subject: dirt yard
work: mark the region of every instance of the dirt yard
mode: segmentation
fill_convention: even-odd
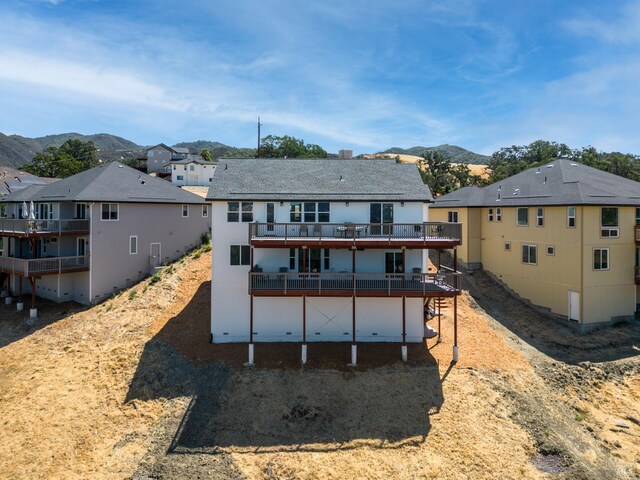
[[[73,304],[40,304],[40,317],[32,326],[11,307],[0,305],[0,478],[57,478],[172,479],[213,478],[318,478],[615,478],[640,478],[640,327],[623,326],[582,337],[547,320],[499,288],[484,273],[468,276],[469,292],[458,299],[461,361],[451,366],[451,307],[442,321],[443,343],[412,347],[407,365],[401,364],[399,345],[361,345],[358,368],[350,370],[348,344],[310,345],[308,367],[299,366],[299,345],[257,345],[255,368],[243,368],[247,346],[216,346],[209,344],[210,253],[199,253],[176,264],[153,285],[149,280],[96,307],[85,309]]]
[[[392,158],[399,157],[402,163],[415,163],[423,158],[419,156],[401,154],[397,155],[389,154],[375,154],[373,155],[366,155],[365,158]],[[483,178],[488,178],[489,174],[487,170],[487,166],[478,164],[468,164],[468,167],[472,175],[477,175]],[[457,165],[456,163],[452,163],[453,165]]]

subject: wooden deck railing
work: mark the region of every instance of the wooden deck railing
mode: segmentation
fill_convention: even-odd
[[[65,233],[78,232],[80,233],[89,231],[89,220],[68,219],[54,220],[39,220],[17,219],[0,219],[0,232],[6,234],[13,234],[24,235],[48,233],[59,235]]]
[[[461,241],[461,223],[429,222],[423,223],[250,223],[249,228],[249,239],[268,239],[281,238],[285,240],[290,239],[297,239],[312,238],[318,241],[336,239],[364,239],[369,238],[395,240],[421,240],[425,242],[429,240],[448,240]]]
[[[382,273],[340,273],[328,272],[324,273],[272,272],[249,272],[249,292],[272,291],[280,291],[284,294],[294,291],[303,291],[320,294],[327,293],[327,295],[337,291],[351,291],[354,295],[365,293],[376,293],[390,296],[402,294],[402,292],[420,293],[424,295],[439,292],[453,292],[460,291],[461,273],[455,272],[386,274]]]
[[[49,258],[29,259],[21,259],[17,258],[0,256],[0,271],[11,273],[19,274],[24,276],[46,274],[63,273],[70,271],[80,270],[89,268],[89,256],[53,257]]]

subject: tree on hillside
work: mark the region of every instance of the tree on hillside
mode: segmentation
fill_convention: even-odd
[[[640,182],[640,157],[630,154],[624,154],[617,152],[600,152],[591,146],[575,150],[562,143],[539,140],[527,145],[506,147],[499,150],[493,154],[488,165],[489,174],[489,184],[511,176],[529,168],[539,166],[563,158],[568,159],[605,171]]]
[[[480,176],[471,174],[469,167],[465,164],[459,164],[453,165],[438,152],[433,150],[424,153],[422,159],[417,162],[424,183],[428,185],[433,195],[438,197],[459,188],[471,185],[483,186],[484,182]]]
[[[261,140],[260,147],[260,158],[327,158],[329,154],[318,145],[312,144],[305,144],[303,140],[286,135],[281,137],[269,135]]]
[[[23,169],[28,172],[41,177],[58,178],[64,178],[93,167],[99,165],[99,160],[97,156],[97,150],[93,142],[84,142],[74,139],[66,140],[60,147],[51,146],[36,154],[32,161],[28,164],[24,165]]]
[[[502,148],[493,154],[488,165],[490,172],[489,179],[490,183],[498,181],[513,175],[525,169],[544,164],[559,158],[572,158],[574,153],[567,145],[549,141],[537,140],[526,146],[514,146]]]
[[[209,149],[205,148],[201,150],[200,155],[205,161],[212,161],[212,157],[210,152]]]

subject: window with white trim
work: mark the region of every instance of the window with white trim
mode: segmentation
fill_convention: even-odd
[[[290,202],[290,222],[318,223],[330,222],[330,202]]]
[[[537,264],[537,245],[522,244],[522,263],[529,264],[533,264],[533,265]]]
[[[208,205],[203,205],[202,208],[202,217],[208,217]]]
[[[189,205],[182,205],[182,217],[188,217],[189,215]]]
[[[544,225],[544,208],[542,207],[537,207],[536,222],[536,226],[539,227],[543,227]]]
[[[511,248],[511,243],[509,242],[505,242],[504,245],[504,249],[505,251],[509,251],[511,250],[510,246]]]
[[[101,221],[117,221],[119,217],[119,204],[115,203],[101,203]]]
[[[572,228],[576,227],[576,210],[574,206],[570,206],[568,207],[567,208],[567,227]]]
[[[87,204],[83,203],[76,203],[75,206],[75,219],[87,219]]]
[[[619,232],[618,207],[601,207],[601,238],[619,238]]]
[[[5,204],[1,204],[0,207],[0,218],[7,218],[8,212],[8,205]]]
[[[451,223],[458,223],[458,211],[448,211],[448,222]]]
[[[555,254],[555,246],[551,245],[547,245],[546,250],[546,254],[549,256],[554,256]]]
[[[501,207],[497,207],[496,210],[496,220],[497,222],[501,222],[502,220],[502,216]]]
[[[228,222],[253,222],[253,202],[228,202],[228,206],[227,219]]]
[[[139,236],[133,235],[129,237],[129,254],[134,255],[138,253],[138,237]]]
[[[519,207],[521,208],[517,208],[517,226],[528,226],[528,208],[526,207]]]
[[[594,252],[593,257],[593,270],[609,270],[609,248],[596,248],[592,251]]]
[[[184,180],[184,176],[182,175],[177,175],[177,177],[176,177],[178,181],[182,181]]]
[[[494,220],[494,209],[492,208],[488,208],[488,215],[487,213],[488,222],[493,222]]]
[[[230,266],[237,266],[250,265],[250,245],[230,245]]]

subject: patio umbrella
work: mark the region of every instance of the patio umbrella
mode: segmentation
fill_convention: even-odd
[[[35,212],[35,207],[33,201],[31,201],[30,204],[30,209],[29,218],[30,220],[34,220],[36,219]]]
[[[27,201],[23,201],[20,217],[21,215],[21,218],[26,219],[28,216],[28,208],[26,202]]]

